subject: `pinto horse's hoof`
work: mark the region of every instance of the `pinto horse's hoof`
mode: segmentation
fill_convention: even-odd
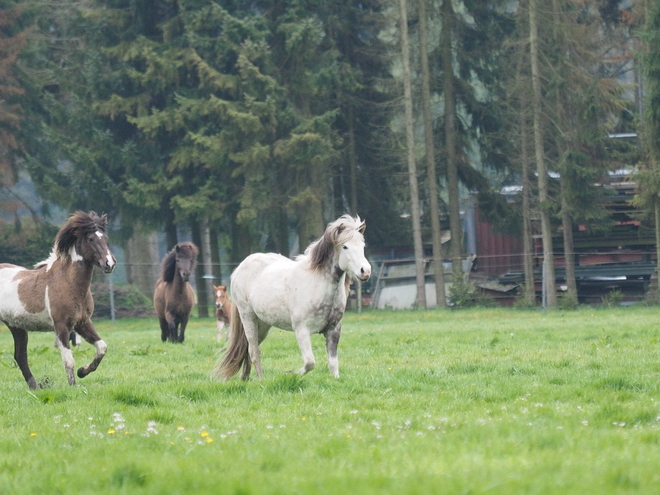
[[[77,371],[77,375],[79,378],[83,378],[87,376],[89,374],[86,370],[85,367],[80,367]]]

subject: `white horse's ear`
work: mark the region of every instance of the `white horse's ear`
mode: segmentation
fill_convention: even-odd
[[[361,234],[365,234],[364,233],[366,229],[366,221],[362,221],[359,227],[358,226],[358,230]]]
[[[343,224],[339,224],[336,229],[335,232],[335,238],[336,238],[345,230],[346,226]]]

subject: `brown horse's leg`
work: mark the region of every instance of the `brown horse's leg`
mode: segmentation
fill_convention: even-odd
[[[178,338],[178,343],[183,343],[184,341],[185,336],[185,332],[189,318],[189,315],[186,315],[181,318],[180,323]]]
[[[98,366],[107,352],[107,345],[98,335],[90,319],[87,319],[79,324],[76,328],[76,331],[89,343],[93,345],[96,349],[95,355],[91,363],[86,366],[80,367],[77,371],[78,377],[83,378],[98,368]]]
[[[169,333],[169,326],[167,320],[163,317],[159,317],[159,323],[161,330],[161,338],[162,342],[164,342],[168,339]]]
[[[169,312],[166,312],[165,316],[168,327],[168,338],[170,342],[178,342],[177,330],[178,324],[173,314]]]
[[[223,317],[218,317],[216,325],[216,340],[218,343],[222,342],[223,338],[223,331],[225,327],[225,321]]]
[[[27,352],[28,332],[23,329],[13,327],[9,327],[14,340],[14,358],[30,389],[36,389],[37,385],[36,381],[31,372],[28,365]]]

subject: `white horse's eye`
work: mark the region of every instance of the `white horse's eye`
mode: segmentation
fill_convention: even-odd
[[[345,245],[344,244],[343,249],[347,250],[349,248]]]

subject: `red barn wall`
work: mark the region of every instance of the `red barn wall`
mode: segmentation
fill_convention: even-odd
[[[476,228],[477,260],[477,271],[489,275],[499,275],[510,270],[523,270],[523,239],[515,236],[500,233],[494,231],[492,226],[484,219],[482,214],[477,210]]]

